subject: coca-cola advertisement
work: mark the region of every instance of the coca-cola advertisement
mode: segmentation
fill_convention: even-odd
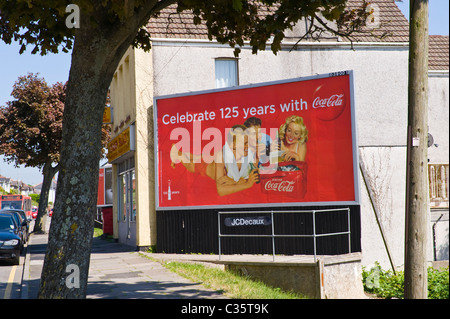
[[[154,101],[155,135],[156,208],[160,210],[193,209],[228,207],[263,207],[323,205],[339,204],[346,205],[359,204],[359,194],[354,100],[353,95],[353,71],[341,71],[317,76],[198,92],[156,97]]]
[[[264,194],[271,195],[285,195],[300,200],[305,196],[307,188],[307,163],[299,161],[289,161],[285,162],[279,162],[278,165],[277,171],[270,174],[260,174],[261,182],[261,190]]]

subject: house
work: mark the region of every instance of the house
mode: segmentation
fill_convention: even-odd
[[[360,247],[363,265],[371,265],[378,261],[383,268],[400,267],[404,262],[404,247],[408,64],[408,22],[393,0],[374,0],[378,12],[375,20],[380,22],[373,31],[357,34],[355,43],[339,37],[329,36],[318,41],[307,40],[297,43],[308,22],[302,22],[287,33],[280,52],[275,56],[269,49],[253,55],[250,47],[244,46],[238,59],[234,57],[233,48],[208,40],[205,26],[192,24],[192,15],[185,12],[178,14],[173,6],[149,21],[148,29],[152,37],[150,52],[130,48],[122,58],[111,84],[111,104],[113,108],[112,139],[108,151],[108,158],[113,170],[114,215],[114,237],[123,243],[145,249],[151,246],[156,247],[172,237],[179,241],[190,241],[191,237],[176,236],[178,231],[170,228],[170,224],[181,223],[181,228],[191,227],[203,218],[217,218],[217,211],[209,210],[205,212],[161,213],[155,209],[155,173],[153,99],[157,96],[304,77],[344,70],[353,70],[354,77],[359,159],[364,165],[366,179],[360,172],[361,190],[361,201],[358,211],[360,218]],[[449,153],[448,36],[430,36],[429,91],[429,130],[433,141],[429,148],[430,190],[429,238],[428,261],[448,259],[448,163]],[[193,237],[208,230],[197,228],[188,230]],[[217,233],[211,233],[209,241],[217,241]],[[371,199],[365,185],[373,191]]]
[[[55,201],[56,190],[57,182],[55,178],[53,178],[49,189],[48,200],[49,203],[54,203]],[[34,186],[34,193],[36,194],[40,194],[42,189],[42,183],[40,183]]]
[[[29,196],[30,194],[34,193],[34,187],[31,185],[23,183],[25,182],[19,181],[18,180],[19,189],[19,193],[23,195]]]
[[[7,193],[11,192],[10,191],[10,187],[11,179],[7,177],[0,175],[0,187]]]
[[[33,186],[26,184],[23,182],[19,180],[14,180],[10,178],[0,175],[0,186],[3,190],[5,193],[9,193],[14,190],[17,194],[28,195],[34,192],[34,190]]]

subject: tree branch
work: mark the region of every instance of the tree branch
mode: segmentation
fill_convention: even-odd
[[[308,29],[304,35],[298,39],[298,40],[292,47],[289,51],[290,52],[296,48],[297,48],[298,44],[303,40],[309,36],[307,35],[311,35],[312,33],[312,29],[314,25],[314,17],[311,17],[311,23]]]

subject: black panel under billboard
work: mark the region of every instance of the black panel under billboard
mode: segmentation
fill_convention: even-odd
[[[249,214],[241,213],[244,209],[226,210],[227,214],[220,214],[221,235],[272,235],[272,230],[277,235],[313,235],[313,214],[308,212],[292,213],[292,211],[303,211],[350,208],[350,230],[351,252],[361,252],[361,232],[360,205],[353,206],[301,207],[268,208],[255,210],[245,209]],[[219,214],[217,209],[205,210],[157,211],[157,251],[167,253],[188,253],[219,254]],[[221,237],[221,254],[272,254],[272,237]],[[347,211],[339,211],[319,212],[315,214],[316,234],[348,232],[348,216]],[[276,254],[292,255],[297,254],[314,255],[314,238],[276,237],[274,241]],[[332,255],[349,253],[349,234],[344,234],[316,238],[316,255]],[[273,221],[271,218],[273,211]]]

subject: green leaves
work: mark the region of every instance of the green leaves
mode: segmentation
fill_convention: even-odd
[[[239,54],[240,50],[237,46],[242,47],[246,42],[250,44],[253,53],[264,50],[269,43],[272,51],[276,54],[282,48],[281,44],[285,37],[284,30],[290,29],[302,19],[312,19],[319,15],[331,21],[339,20],[345,9],[345,0],[318,0],[314,1],[304,0],[295,1],[287,0],[262,0],[258,1],[242,0],[213,0],[209,1],[195,0],[178,0],[178,11],[191,10],[194,14],[194,23],[199,24],[201,20],[208,27],[208,37],[222,43],[226,43],[235,48],[235,57]],[[322,26],[319,32],[331,31]],[[320,26],[314,28],[306,32],[318,31]]]
[[[291,29],[300,19],[335,21],[338,27],[337,34],[342,35],[342,30],[353,31],[363,25],[366,4],[365,0],[361,9],[349,11],[345,10],[345,0],[258,0],[177,0],[177,11],[191,10],[194,14],[193,23],[197,25],[204,23],[208,30],[208,37],[235,48],[236,56],[240,51],[237,46],[242,47],[246,42],[250,43],[253,53],[265,49],[270,40],[271,50],[275,53],[281,50],[281,44],[285,36],[284,30]],[[76,32],[75,28],[68,28],[65,23],[68,15],[65,10],[72,0],[0,0],[0,39],[7,43],[18,41],[21,45],[20,54],[24,51],[28,45],[33,45],[32,53],[46,54],[50,52],[67,51],[71,50]],[[111,24],[109,30],[125,28],[128,21],[137,15],[150,17],[174,2],[170,0],[159,0],[152,8],[146,0],[124,1],[102,0],[79,0],[75,3],[80,7],[82,23],[97,25]],[[131,44],[145,50],[150,50],[150,36],[143,23]],[[318,23],[306,33],[332,32],[328,25]]]
[[[367,271],[364,266],[362,276],[365,291],[375,294],[380,297],[388,299],[395,298],[400,299],[404,298],[404,271],[398,271],[394,274],[391,270],[384,271],[379,264],[376,262],[374,267]],[[448,267],[445,269],[437,270],[430,267],[427,274],[428,280],[428,299],[449,299],[449,271]]]
[[[71,49],[74,35],[73,31],[65,26],[65,8],[69,1],[44,0],[25,1],[23,0],[0,0],[0,39],[7,43],[11,43],[11,41],[18,41],[21,46],[19,53],[23,53],[28,45],[33,45],[33,54],[40,52],[42,56],[49,52],[58,52],[60,45],[66,51]]]
[[[242,10],[243,6],[242,0],[232,0],[232,5],[235,11],[240,12]]]
[[[149,32],[144,28],[141,28],[137,33],[132,43],[132,46],[136,48],[140,48],[147,52],[151,49],[151,45],[150,36]]]

